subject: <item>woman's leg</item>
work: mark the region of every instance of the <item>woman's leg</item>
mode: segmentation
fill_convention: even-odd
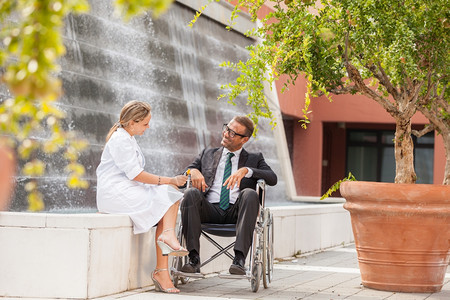
[[[168,256],[163,256],[161,249],[157,245],[157,241],[160,236],[167,243],[171,246],[177,249],[180,247],[179,243],[176,238],[175,230],[170,230],[166,231],[164,230],[171,229],[175,229],[176,222],[178,211],[179,201],[172,205],[157,225],[155,237],[156,253],[157,262],[156,263],[156,269],[169,269],[168,264]],[[173,283],[170,278],[169,271],[158,271],[160,272],[155,272],[154,277],[160,284],[163,289],[172,288],[174,287]],[[170,291],[173,292],[179,292],[178,288]]]
[[[158,227],[161,231],[155,236],[161,240],[162,240],[174,249],[179,249],[181,246],[176,236],[176,231],[175,229],[178,212],[180,201],[173,204],[159,222]]]

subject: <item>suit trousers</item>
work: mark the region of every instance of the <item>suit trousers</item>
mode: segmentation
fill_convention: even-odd
[[[185,191],[183,200],[181,203],[182,232],[186,241],[187,250],[191,251],[195,250],[200,254],[200,247],[201,223],[236,224],[236,241],[234,249],[242,252],[246,258],[252,243],[253,234],[259,210],[259,199],[255,190],[248,188],[241,191],[235,203],[230,205],[227,210],[223,210],[219,207],[219,203],[213,203],[208,202],[203,194],[197,188],[190,188]]]

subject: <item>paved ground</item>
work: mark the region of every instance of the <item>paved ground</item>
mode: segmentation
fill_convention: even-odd
[[[184,285],[179,286],[181,293],[177,295],[171,295],[155,292],[152,288],[132,291],[107,297],[98,298],[98,300],[113,300],[117,299],[126,300],[175,299],[179,300],[190,299],[208,300],[213,299],[278,299],[336,299],[369,300],[381,299],[398,300],[419,300],[423,299],[432,300],[450,300],[450,274],[448,268],[445,280],[445,284],[441,292],[432,294],[402,293],[385,292],[362,287],[355,250],[353,245],[344,247],[331,249],[320,253],[304,256],[288,261],[279,262],[275,265],[274,278],[268,289],[264,289],[262,285],[257,293],[252,293],[249,280],[224,279],[213,276],[203,279],[191,281]]]

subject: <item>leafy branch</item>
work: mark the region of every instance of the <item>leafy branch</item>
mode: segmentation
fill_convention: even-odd
[[[323,200],[331,196],[331,194],[339,190],[342,183],[346,181],[356,181],[356,179],[350,171],[348,175],[348,176],[338,181],[331,186],[324,195],[321,196],[320,200]]]

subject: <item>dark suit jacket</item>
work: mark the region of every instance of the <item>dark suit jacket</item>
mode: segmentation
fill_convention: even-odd
[[[262,153],[249,153],[243,148],[239,158],[238,168],[247,167],[253,171],[253,174],[251,178],[242,178],[240,185],[240,190],[247,188],[256,189],[257,179],[264,179],[266,183],[271,186],[275,185],[277,182],[277,177],[270,167],[265,161]],[[210,148],[204,149],[194,161],[194,162],[186,168],[194,168],[199,170],[203,175],[208,188],[206,189],[204,194],[208,193],[209,189],[213,183],[218,165],[223,151],[223,147],[219,148]]]

